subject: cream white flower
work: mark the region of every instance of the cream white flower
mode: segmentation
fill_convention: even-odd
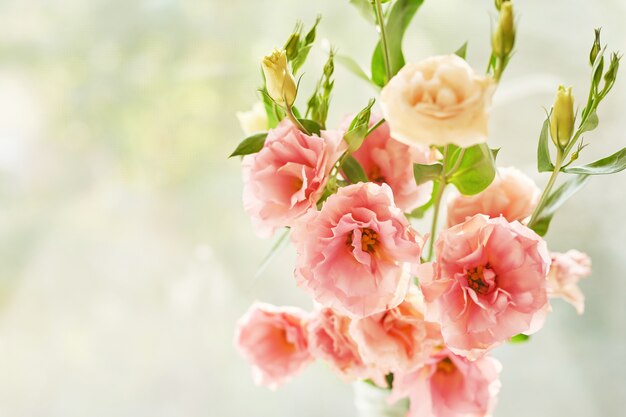
[[[432,56],[416,64],[408,64],[382,89],[380,101],[384,116],[391,128],[392,136],[397,140],[409,145],[441,145],[452,144],[465,147],[487,141],[488,117],[495,84],[492,79],[476,75],[466,61],[456,55]]]
[[[263,103],[258,102],[253,105],[251,110],[235,113],[238,119],[242,130],[248,136],[258,132],[264,132],[268,130],[268,121],[266,112]]]
[[[264,73],[268,93],[273,100],[279,105],[288,107],[292,106],[295,100],[297,91],[297,86],[294,78],[288,67],[288,62],[285,50],[274,50],[272,54],[264,57],[261,63],[262,69]]]

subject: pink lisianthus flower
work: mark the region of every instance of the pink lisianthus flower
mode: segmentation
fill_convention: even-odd
[[[399,373],[394,375],[393,389],[388,401],[393,402],[406,397],[410,398],[410,409],[407,417],[486,417],[491,413],[495,406],[501,384],[499,378],[501,364],[493,358],[485,357],[472,361],[444,349],[431,357],[425,365],[420,368],[409,373]]]
[[[327,361],[338,373],[341,377],[347,381],[362,378],[369,378],[367,368],[363,362],[359,353],[357,345],[349,333],[351,319],[345,316],[340,315],[329,308],[321,308],[315,312],[308,324],[309,350],[316,359],[321,359]]]
[[[529,334],[538,330],[543,324],[550,308],[546,288],[546,277],[550,263],[550,258],[545,242],[534,232],[516,221],[510,223],[502,217],[491,219],[484,215],[477,215],[464,222],[442,232],[435,246],[436,259],[434,263],[421,265],[416,271],[427,306],[426,319],[439,322],[445,343],[452,352],[474,359],[519,333]]]
[[[340,188],[337,194],[331,195],[320,210],[310,210],[297,221],[292,228],[291,237],[297,252],[295,275],[298,285],[310,293],[317,302],[352,318],[359,318],[387,310],[400,304],[407,293],[411,277],[411,266],[419,261],[423,240],[412,228],[400,209],[394,203],[392,191],[387,184],[359,183]]]
[[[423,315],[424,311],[423,301],[420,294],[417,290],[409,292],[405,300],[395,308],[361,319],[353,321],[350,327],[350,332],[359,347],[359,351],[364,361],[372,368],[379,369],[382,375],[392,372],[409,372],[423,365],[433,352],[436,347],[442,344],[441,334],[438,324],[426,322]]]
[[[268,237],[278,228],[292,225],[293,221],[315,205],[323,193],[330,171],[342,152],[343,141],[341,131],[322,131],[321,136],[307,135],[299,130],[289,120],[284,120],[275,128],[269,131],[263,148],[256,154],[245,156],[242,164],[244,184],[243,197],[244,209],[251,218],[255,230],[259,236]]]
[[[245,315],[238,321],[235,336],[235,345],[243,357],[251,364],[255,383],[274,389],[286,382],[302,370],[313,359],[308,349],[306,326],[306,313],[298,308],[290,307],[278,307],[263,303],[255,303],[249,309]]]
[[[461,195],[458,191],[451,194],[447,202],[447,223],[449,227],[462,223],[468,218],[478,214],[483,214],[493,218],[502,216],[510,222],[517,220],[521,222],[532,214],[538,202],[540,190],[530,178],[515,168],[498,168],[496,177],[488,187],[480,193],[472,196]]]
[[[380,184],[385,183],[391,187],[396,205],[405,212],[409,212],[427,202],[430,198],[433,185],[431,181],[417,186],[414,176],[413,163],[426,164],[436,163],[436,152],[424,146],[416,145],[410,147],[390,137],[390,130],[387,121],[383,123],[367,136],[361,147],[352,155],[362,166],[370,181]],[[373,115],[370,122],[370,128],[381,119]],[[347,119],[341,126],[347,129],[351,119]]]
[[[552,264],[548,276],[548,293],[550,297],[560,297],[575,307],[578,314],[584,314],[584,296],[578,285],[580,279],[588,277],[591,273],[591,258],[586,254],[573,249],[565,253],[559,253],[555,252],[551,253],[552,259]]]

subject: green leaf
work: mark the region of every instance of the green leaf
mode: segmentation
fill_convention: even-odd
[[[443,165],[437,162],[436,164],[427,165],[425,164],[413,164],[414,177],[417,185],[420,185],[429,181],[431,181],[441,178]]]
[[[529,227],[542,237],[547,233],[551,220],[558,209],[572,196],[585,185],[589,178],[589,175],[576,175],[565,182],[549,196],[533,224],[529,224]]]
[[[229,158],[236,156],[242,156],[259,152],[263,148],[268,132],[263,132],[250,136],[243,140],[231,154]]]
[[[508,341],[511,343],[517,344],[519,343],[523,343],[529,341],[530,337],[530,336],[523,334],[519,334],[514,336]]]
[[[276,127],[283,117],[282,111],[275,103],[271,98],[264,87],[263,89],[259,90],[261,95],[268,121],[268,128],[272,128]]]
[[[549,131],[549,114],[545,120],[542,127],[538,144],[537,157],[537,166],[539,172],[551,172],[554,170],[554,166],[551,161],[549,150],[549,143],[548,139]]]
[[[322,129],[321,125],[317,122],[313,120],[307,119],[303,119],[299,118],[298,120],[307,131],[313,135],[313,134],[319,136]]]
[[[373,9],[372,4],[370,0],[349,0],[349,3],[353,5],[365,19],[374,24],[376,23],[375,13]]]
[[[339,63],[352,73],[363,80],[371,84],[373,84],[368,74],[361,67],[355,60],[348,56],[344,55],[336,55],[335,59]]]
[[[410,213],[408,213],[408,217],[419,219],[423,218],[427,211],[433,206],[434,202],[434,197],[438,191],[437,191],[441,184],[439,180],[433,180],[433,189],[429,201],[423,205],[415,209]]]
[[[585,121],[580,128],[581,133],[594,130],[599,124],[599,119],[595,110],[594,109],[587,117]]]
[[[331,79],[334,72],[334,52],[331,48],[327,62],[325,63],[323,73],[315,88],[315,90],[307,102],[307,107],[306,116],[315,121],[323,128],[325,126],[330,105],[331,93],[334,86],[334,81]]]
[[[468,43],[467,40],[460,48],[455,51],[455,54],[463,59],[466,59],[466,56]]]
[[[576,174],[597,175],[603,175],[616,173],[626,169],[626,148],[622,148],[621,150],[607,157],[582,166],[574,167],[568,167],[561,170],[564,172]]]
[[[495,162],[491,151],[487,145],[483,143],[463,149],[452,145],[448,145],[448,156],[446,162],[446,167],[458,167],[448,178],[448,182],[454,184],[459,191],[465,195],[474,195],[479,193],[489,186],[495,177],[496,171]],[[457,159],[461,157],[460,163]]]
[[[374,99],[371,99],[366,107],[359,112],[352,120],[348,130],[344,135],[343,139],[348,145],[347,153],[352,153],[359,149],[367,135],[371,113],[371,109],[375,101]]]
[[[423,2],[423,0],[397,0],[393,5],[389,13],[385,24],[391,71],[391,78],[406,64],[402,50],[402,44],[405,33],[408,26],[417,11]],[[372,81],[377,85],[381,87],[385,85],[388,81],[385,71],[384,59],[381,41],[379,41],[374,51],[371,62]]]
[[[314,24],[305,37],[298,42],[297,49],[294,54],[295,56],[290,61],[292,69],[294,76],[305,62],[311,49],[316,37],[316,30],[319,23],[321,19],[321,15],[318,15]],[[301,30],[301,27],[296,30]]]
[[[351,183],[368,182],[368,178],[364,170],[360,164],[355,158],[351,156],[347,156],[343,162],[341,166],[342,171]]]

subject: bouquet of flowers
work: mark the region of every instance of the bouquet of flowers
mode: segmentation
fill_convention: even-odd
[[[255,303],[237,324],[235,345],[251,365],[255,382],[273,389],[286,382],[314,360],[326,361],[344,381],[357,381],[357,407],[362,415],[392,415],[416,417],[488,416],[492,413],[500,386],[500,364],[489,353],[503,343],[525,341],[542,327],[551,309],[550,298],[561,297],[583,313],[584,297],[576,283],[591,273],[589,256],[574,249],[564,253],[550,252],[544,237],[557,210],[593,176],[615,173],[626,168],[626,148],[597,161],[581,165],[578,161],[587,145],[582,136],[598,126],[597,108],[615,84],[620,58],[617,52],[607,56],[597,29],[588,58],[591,72],[587,102],[576,111],[572,89],[561,86],[540,130],[537,152],[537,170],[552,173],[543,190],[517,168],[496,166],[498,150],[488,147],[488,125],[491,101],[514,50],[516,33],[513,1],[495,0],[497,17],[491,37],[492,52],[484,75],[475,72],[465,59],[467,44],[454,53],[430,57],[416,63],[406,63],[402,49],[403,34],[423,0],[350,0],[376,27],[381,37],[373,52],[369,74],[350,58],[331,51],[314,90],[303,101],[297,77],[315,41],[319,18],[307,32],[299,22],[282,47],[262,59],[263,80],[259,103],[249,112],[238,114],[247,136],[230,156],[242,156],[244,207],[258,235],[266,238],[282,230],[276,244],[290,240],[296,249],[295,282],[315,300],[312,311]],[[380,95],[332,129],[326,126],[332,92],[334,65],[338,61],[378,90]],[[430,231],[417,231],[411,220],[426,217],[432,211]],[[447,207],[445,220],[439,218],[443,204]]]

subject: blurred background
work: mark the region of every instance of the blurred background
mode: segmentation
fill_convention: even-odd
[[[0,0],[0,411],[0,416],[21,417],[256,416],[281,417],[354,416],[351,386],[342,384],[323,364],[316,364],[276,393],[253,386],[248,365],[235,353],[232,343],[234,322],[255,299],[310,308],[310,299],[296,288],[292,276],[293,254],[288,248],[256,280],[254,274],[273,242],[256,238],[242,209],[239,161],[226,157],[243,137],[234,113],[252,107],[260,81],[259,59],[275,46],[281,46],[298,18],[310,25],[318,12],[324,15],[317,35],[366,66],[376,40],[376,31],[344,0],[295,1],[291,0],[135,0]],[[626,403],[626,267],[625,176],[621,174],[593,179],[558,215],[547,238],[552,250],[580,249],[592,255],[595,274],[581,284],[587,298],[587,312],[580,318],[568,304],[557,300],[545,328],[526,345],[504,346],[494,353],[504,364],[502,393],[495,417],[623,416]],[[594,27],[603,26],[603,42],[612,50],[626,51],[626,1],[614,0],[586,2],[518,0],[519,25],[517,51],[499,89],[491,123],[491,145],[501,148],[499,164],[516,165],[544,185],[547,176],[535,174],[535,148],[541,124],[559,83],[573,86],[579,102],[585,101],[589,75],[587,60]],[[481,72],[487,63],[492,5],[490,0],[427,0],[408,31],[404,49],[410,61],[452,51],[469,40],[468,61]],[[626,145],[626,74],[623,70],[613,91],[599,109],[600,128],[589,135],[583,158],[587,162],[610,154]],[[345,113],[361,109],[374,91],[337,65],[331,126]],[[327,53],[323,41],[316,44],[304,69],[303,92],[318,78]]]

